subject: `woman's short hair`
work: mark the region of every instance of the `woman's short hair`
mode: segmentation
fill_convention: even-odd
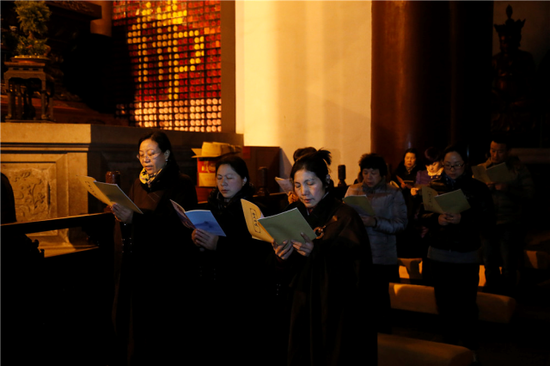
[[[216,173],[221,165],[228,165],[243,179],[247,178],[245,185],[250,185],[250,180],[249,171],[247,167],[246,162],[239,156],[235,153],[230,153],[225,155],[224,155],[216,162],[215,169]]]
[[[363,154],[359,160],[359,164],[361,172],[365,169],[378,169],[382,176],[386,176],[388,172],[387,165],[383,157],[374,153],[370,153],[368,154]]]
[[[297,161],[294,164],[291,170],[290,177],[293,180],[297,171],[302,170],[306,170],[315,173],[318,178],[322,181],[326,191],[332,187],[332,182],[327,181],[327,177],[329,174],[329,167],[331,163],[332,159],[330,151],[325,150],[321,149],[317,150],[313,150],[299,157]]]
[[[404,160],[407,153],[413,153],[417,159],[417,161],[419,157],[418,150],[415,148],[409,148],[407,149],[406,149],[403,155],[403,159],[401,160]]]
[[[163,153],[169,150],[170,152],[168,159],[168,162],[176,162],[175,155],[172,149],[171,143],[168,137],[165,132],[159,131],[152,131],[147,134],[141,137],[138,144],[138,150],[143,141],[150,139],[153,141],[157,142],[160,149]]]
[[[425,150],[424,155],[426,165],[430,165],[435,163],[441,160],[442,158],[440,149],[434,146],[432,146]]]
[[[468,163],[468,155],[467,150],[465,146],[461,144],[452,144],[448,146],[447,146],[444,151],[442,155],[442,161],[448,153],[454,152],[458,153],[465,163]]]
[[[408,153],[411,153],[415,155],[416,160],[415,165],[420,167],[422,166],[422,162],[420,157],[416,148],[409,148],[407,149],[406,149],[401,160],[398,165],[398,168],[396,169],[403,169],[405,165],[405,158]]]

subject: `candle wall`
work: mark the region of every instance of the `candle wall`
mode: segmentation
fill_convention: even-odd
[[[115,64],[117,79],[114,86],[117,97],[117,116],[126,117],[136,126],[195,132],[222,132],[221,65],[221,1],[172,1],[115,1],[113,5],[113,38],[116,43]]]

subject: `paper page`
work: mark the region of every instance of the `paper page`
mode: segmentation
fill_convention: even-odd
[[[275,179],[278,184],[283,190],[284,192],[288,194],[288,193],[293,191],[293,186],[289,179],[282,179],[284,178],[275,177]]]
[[[343,201],[347,204],[353,207],[360,215],[375,216],[375,213],[368,198],[364,195],[352,195],[344,197]]]
[[[95,179],[93,177],[83,176],[77,176],[77,177],[81,183],[85,186],[88,192],[102,202],[108,205],[111,205],[111,202],[107,196],[97,187],[95,183],[96,183]]]
[[[98,182],[92,177],[77,176],[81,183],[85,186],[89,193],[102,202],[110,206],[114,203],[120,204],[138,213],[142,214],[142,212],[128,197],[120,188],[118,185]]]
[[[437,195],[437,191],[429,187],[423,185],[422,190],[422,198],[425,209],[432,212],[441,213],[445,213],[442,209],[439,204],[435,199]]]
[[[180,219],[185,226],[191,229],[200,229],[214,235],[221,236],[226,236],[223,230],[213,215],[211,211],[207,210],[199,210],[185,211],[176,201],[170,200],[176,211]]]
[[[474,178],[479,180],[485,183],[487,183],[491,182],[491,179],[490,179],[484,166],[473,166],[471,167],[473,174]]]
[[[196,228],[186,214],[185,210],[176,202],[171,199],[170,200],[178,216],[182,222],[184,226],[185,226],[190,229],[196,229]]]
[[[454,191],[442,194],[435,197],[435,199],[444,213],[454,213],[452,214],[460,213],[470,208],[470,206],[462,190],[459,189]]]
[[[316,235],[298,209],[294,207],[294,209],[275,215],[269,217],[258,219],[259,223],[264,227],[275,240],[279,244],[286,240],[293,240],[305,243],[305,241],[299,233],[303,233],[308,236],[310,240],[316,239]]]
[[[251,202],[241,198],[242,209],[243,207],[243,212],[247,225],[248,229],[250,233],[254,239],[266,241],[272,243],[273,239],[269,233],[265,229],[257,220],[264,216],[258,206]]]
[[[112,184],[100,182],[95,181],[95,184],[97,188],[101,190],[106,197],[111,201],[111,204],[116,203],[128,208],[138,213],[142,214],[142,212],[134,203],[120,188],[117,184]]]
[[[490,180],[491,181],[497,183],[502,183],[511,181],[514,178],[512,173],[509,170],[505,162],[492,166],[486,172]]]

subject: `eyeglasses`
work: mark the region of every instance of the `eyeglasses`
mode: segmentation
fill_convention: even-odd
[[[161,152],[159,152],[153,153],[149,152],[145,154],[138,154],[137,153],[136,158],[141,161],[145,159],[146,157],[150,159],[148,160],[151,160],[157,157]]]
[[[466,164],[463,162],[461,163],[457,163],[453,164],[445,163],[444,165],[445,169],[452,170],[456,169],[457,168],[461,168]]]

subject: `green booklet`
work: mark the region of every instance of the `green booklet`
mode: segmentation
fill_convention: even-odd
[[[447,213],[454,213],[452,214],[460,213],[470,208],[470,206],[462,190],[460,189],[439,195],[435,190],[426,186],[422,186],[422,197],[424,206],[426,210],[442,214]]]
[[[94,178],[85,176],[77,176],[80,182],[85,186],[89,193],[104,203],[110,206],[114,203],[119,204],[136,212],[142,214],[142,212],[135,204],[120,188],[117,184],[113,184],[100,182],[97,182]]]
[[[311,240],[315,239],[316,235],[297,208],[268,217],[264,217],[258,206],[247,200],[241,199],[243,211],[248,229],[253,238],[269,242],[275,241],[279,244],[286,240],[294,240],[304,243],[305,241],[301,235],[302,232]]]
[[[366,195],[351,195],[343,198],[343,202],[353,207],[360,215],[367,216],[376,216],[371,204]]]
[[[474,178],[486,183],[494,182],[495,183],[502,183],[507,182],[513,180],[513,174],[509,170],[505,162],[498,164],[493,166],[487,169],[483,166],[480,165],[476,166],[471,166]]]

